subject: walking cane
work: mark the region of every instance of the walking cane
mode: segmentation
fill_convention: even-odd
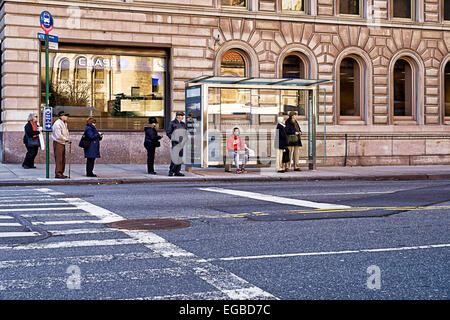
[[[73,143],[69,142],[69,168],[68,177],[70,180],[71,165],[71,144]]]

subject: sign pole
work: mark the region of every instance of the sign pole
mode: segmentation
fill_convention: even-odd
[[[46,80],[45,84],[46,88],[45,99],[46,103],[46,107],[49,107],[49,58],[48,37],[48,33],[46,33],[45,36],[45,59],[46,67],[45,65]],[[47,129],[46,134],[46,178],[49,179],[49,132]]]

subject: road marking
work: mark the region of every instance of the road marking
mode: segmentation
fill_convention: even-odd
[[[0,215],[0,219],[14,219],[14,218],[10,216]]]
[[[252,192],[219,188],[215,187],[208,188],[198,188],[199,190],[220,193],[227,194],[235,196],[244,197],[259,200],[295,206],[309,207],[314,208],[326,209],[345,208],[350,208],[350,206],[333,204],[315,202],[304,200],[294,199],[282,197],[263,194]]]
[[[112,222],[114,222],[117,220],[112,221],[108,220],[63,220],[59,221],[36,221],[31,223],[34,225],[61,225],[80,224],[104,224]]]
[[[0,234],[0,238],[17,237],[29,237],[42,235],[38,232],[1,232]]]
[[[135,245],[144,244],[144,242],[138,239],[133,239],[127,238],[125,239],[115,239],[93,240],[87,240],[65,241],[53,242],[39,243],[35,243],[23,245],[11,246],[0,246],[0,250],[33,250],[54,249],[65,248],[88,247],[106,246],[129,245]]]
[[[26,267],[33,268],[42,266],[71,265],[78,265],[90,263],[97,263],[115,261],[119,261],[140,260],[161,258],[160,256],[152,252],[144,252],[119,253],[115,254],[92,255],[78,256],[69,256],[65,257],[32,259],[16,260],[0,261],[0,269],[4,269],[22,267]]]
[[[0,223],[0,227],[4,227],[17,226],[23,226],[19,223]]]
[[[170,268],[147,269],[136,271],[122,271],[106,273],[83,273],[82,280],[83,285],[88,284],[115,282],[142,281],[154,278],[162,277],[166,276],[175,277],[187,276],[188,271],[178,267],[168,267]],[[59,286],[67,281],[67,277],[42,277],[35,281],[20,279],[4,280],[0,280],[0,291],[11,290],[20,290],[29,289],[34,287],[45,288],[49,289],[56,286]]]
[[[263,259],[282,258],[293,257],[310,256],[333,255],[347,254],[370,253],[386,252],[403,251],[411,250],[430,249],[445,248],[450,247],[450,244],[436,244],[432,245],[424,245],[418,246],[398,247],[388,248],[368,249],[347,250],[337,251],[310,252],[283,254],[259,255],[250,256],[228,257],[199,260],[200,262],[223,261],[231,261],[246,260]]]
[[[15,203],[13,204],[0,204],[0,207],[13,207],[22,206],[27,207],[46,206],[53,206],[70,205],[66,203],[27,203],[21,203],[19,204]],[[26,210],[29,210],[29,208],[26,208]]]
[[[129,242],[135,244],[141,244],[160,256],[179,266],[184,270],[191,270],[197,276],[217,289],[227,297],[231,299],[253,299],[257,298],[270,299],[277,299],[275,296],[251,284],[245,280],[230,272],[218,266],[206,262],[198,263],[199,257],[169,242],[163,238],[149,231],[125,230],[120,230],[132,239],[121,239],[122,244]],[[122,216],[78,198],[66,198],[62,197],[61,199],[73,205],[78,209],[82,210],[91,214],[96,217],[101,221],[113,221],[126,220]],[[86,240],[84,241],[58,242],[56,243],[42,243],[15,247],[12,249],[49,248],[62,248],[76,246],[106,245],[107,242],[117,244],[118,240]],[[45,194],[64,195],[46,188],[35,189]]]
[[[59,207],[55,208],[51,207],[53,208],[22,208],[4,209],[0,209],[0,212],[13,212],[32,211],[50,211],[69,210],[77,210],[77,208],[73,207]]]

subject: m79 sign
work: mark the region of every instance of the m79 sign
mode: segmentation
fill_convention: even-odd
[[[53,18],[51,14],[47,11],[43,11],[41,14],[40,19],[41,28],[45,31],[46,34],[50,34],[49,33],[53,28]]]

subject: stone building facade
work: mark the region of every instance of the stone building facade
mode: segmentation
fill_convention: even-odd
[[[90,107],[98,100],[103,109],[97,115],[105,118],[101,163],[145,163],[142,126],[146,116],[158,112],[160,130],[164,129],[176,111],[184,110],[185,81],[203,75],[221,74],[227,52],[236,52],[241,56],[244,75],[249,77],[282,78],[289,73],[288,58],[298,63],[298,75],[307,78],[333,80],[320,86],[317,153],[321,157],[326,154],[326,165],[381,165],[450,164],[450,24],[446,10],[450,11],[450,1],[442,0],[354,0],[350,1],[328,0],[170,0],[95,0],[91,1],[3,0],[1,4],[1,109],[0,140],[1,160],[8,163],[21,162],[26,151],[22,143],[23,127],[30,112],[39,112],[42,105],[42,42],[35,36],[40,32],[39,17],[43,10],[51,12],[56,23],[52,34],[59,36],[59,49],[53,56],[64,52],[86,56],[90,54],[95,64],[99,55],[108,56],[101,61],[113,61],[117,65],[134,60],[126,57],[148,57],[148,77],[152,77],[154,86],[147,95],[139,93],[139,85],[126,84],[132,91],[121,90],[92,94],[85,107]],[[139,110],[162,99],[162,110],[128,113],[124,107],[116,114],[124,118],[116,126],[108,127],[118,94]],[[110,83],[118,88],[126,77],[117,70],[99,74],[93,65],[85,78],[95,82],[97,87]],[[169,142],[165,137],[156,156],[156,162],[168,162]],[[79,121],[71,120],[69,127],[76,141],[83,132],[81,113]],[[74,148],[72,162],[84,162],[81,150]],[[66,70],[61,65],[52,71],[62,76]],[[163,59],[161,70],[155,67],[154,59]],[[326,123],[326,152],[322,131]],[[306,118],[301,118],[302,126],[306,128]],[[39,160],[44,161],[44,153],[40,151]],[[103,80],[95,78],[96,73],[104,76]],[[75,61],[75,67],[85,65]]]

